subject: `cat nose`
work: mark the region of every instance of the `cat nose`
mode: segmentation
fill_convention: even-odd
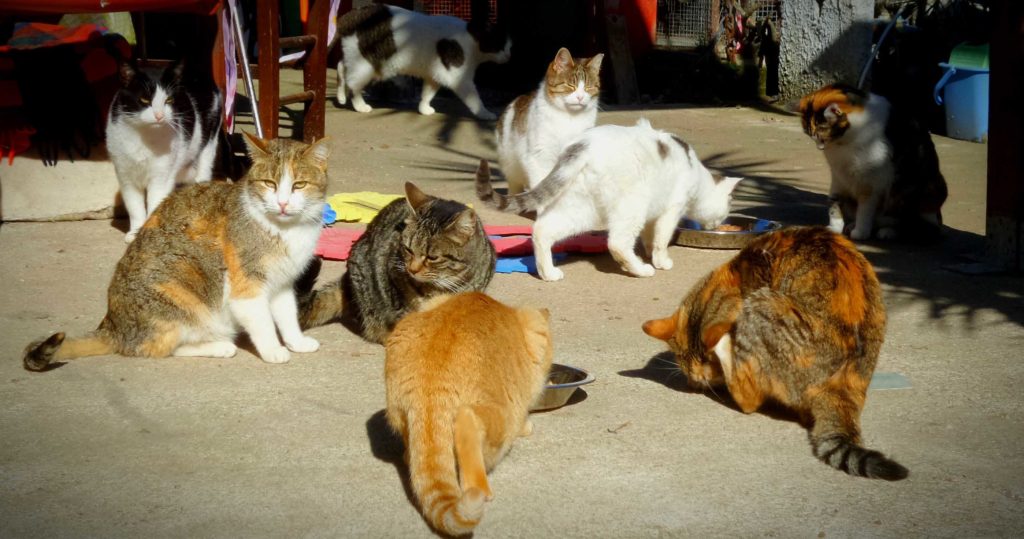
[[[164,117],[164,113],[160,111],[155,111],[154,114],[156,121],[161,122]]]
[[[281,210],[282,214],[286,213],[286,209],[288,205],[288,201],[278,201],[278,204]]]

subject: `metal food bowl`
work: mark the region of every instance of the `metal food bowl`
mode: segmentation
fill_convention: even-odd
[[[531,407],[530,411],[539,411],[555,409],[565,405],[578,388],[594,381],[595,377],[586,371],[578,368],[560,364],[552,364],[547,383],[544,390],[536,403]]]
[[[782,228],[782,224],[778,222],[735,214],[726,218],[722,224],[737,227],[741,230],[703,230],[700,224],[687,219],[681,220],[677,229],[675,244],[688,247],[712,249],[741,249],[761,234],[775,231]]]

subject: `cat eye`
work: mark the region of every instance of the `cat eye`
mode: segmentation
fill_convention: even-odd
[[[293,189],[298,189],[300,190],[304,188],[308,185],[308,182],[304,181],[300,181],[293,184]]]
[[[439,256],[435,255],[429,255],[425,258],[430,262],[435,262],[439,260],[440,258]]]
[[[172,104],[174,101],[174,99],[170,97],[169,97],[165,99],[165,104]]]
[[[140,103],[144,105],[146,105],[150,104],[151,101],[149,99],[143,98],[140,97],[139,100]]]
[[[263,185],[268,188],[271,189],[276,190],[277,188],[277,183],[271,180],[260,180]]]

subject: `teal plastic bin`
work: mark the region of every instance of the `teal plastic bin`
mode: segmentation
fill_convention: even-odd
[[[987,140],[988,125],[989,87],[988,44],[975,46],[962,44],[954,48],[949,63],[939,63],[944,70],[944,74],[934,88],[933,95],[937,104],[945,105],[945,112],[947,135],[957,139],[983,142]]]

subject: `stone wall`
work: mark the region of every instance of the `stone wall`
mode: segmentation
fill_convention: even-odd
[[[871,21],[874,13],[874,0],[781,0],[782,25],[780,51],[779,77],[781,98],[788,101],[797,98],[826,84],[837,82],[856,84],[865,63],[869,57],[872,43]]]

